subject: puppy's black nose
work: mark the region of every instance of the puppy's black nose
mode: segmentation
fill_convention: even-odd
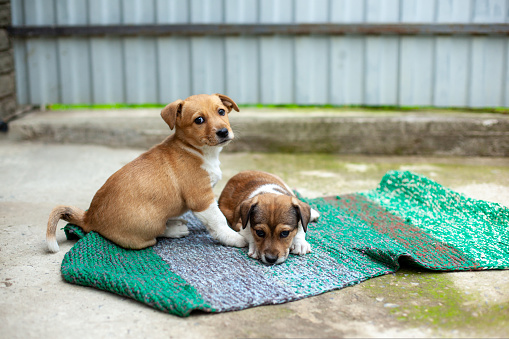
[[[277,261],[278,257],[279,256],[275,256],[267,254],[266,256],[265,254],[265,259],[268,263],[273,264]]]
[[[229,133],[227,128],[223,128],[219,130],[216,133],[217,136],[221,138],[225,138],[227,137]]]

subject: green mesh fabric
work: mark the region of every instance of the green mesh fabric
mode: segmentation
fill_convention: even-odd
[[[79,227],[68,224],[66,228],[66,234],[82,237],[64,257],[61,268],[64,279],[69,282],[85,286],[89,286],[114,293],[137,300],[157,309],[180,316],[187,316],[192,310],[197,309],[208,311],[212,311],[193,287],[177,275],[170,271],[168,265],[157,256],[152,248],[140,250],[126,250],[115,245],[94,232],[85,235]]]
[[[444,187],[425,177],[416,175],[410,172],[399,172],[393,171],[386,174],[379,185],[378,189],[362,194],[365,198],[378,204],[384,209],[405,220],[408,224],[413,225],[414,233],[404,237],[407,241],[411,239],[414,244],[420,243],[409,237],[415,234],[420,234],[437,243],[447,244],[450,248],[454,248],[466,258],[470,258],[471,262],[455,262],[450,266],[441,266],[437,264],[437,268],[448,269],[505,268],[509,268],[509,209],[498,204],[469,198]],[[430,252],[430,248],[423,246],[424,253]],[[451,255],[450,251],[445,251],[442,257]],[[443,249],[436,248],[437,252],[442,253]],[[402,242],[402,237],[396,237],[398,241]],[[434,256],[435,260],[441,257]],[[398,230],[397,226],[392,228]]]
[[[287,302],[345,287],[379,275],[395,272],[403,262],[434,270],[509,269],[509,209],[498,204],[472,199],[452,191],[427,178],[408,172],[391,171],[384,176],[378,188],[371,191],[324,198],[310,199],[301,198],[321,213],[319,221],[309,225],[306,237],[312,247],[312,253],[302,256],[291,255],[283,264],[269,267],[248,257],[245,250],[220,245],[209,236],[204,226],[190,214],[186,214],[190,235],[181,239],[160,239],[154,247],[139,251],[125,250],[120,248],[93,232],[86,234],[77,226],[67,225],[65,229],[69,238],[81,238],[65,257],[62,266],[62,273],[66,281],[109,291],[138,300],[160,310],[182,316],[188,315],[193,309],[214,312],[237,310],[254,306]]]

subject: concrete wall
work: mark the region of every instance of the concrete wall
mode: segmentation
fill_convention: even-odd
[[[16,109],[15,73],[12,43],[9,38],[6,28],[11,22],[11,7],[10,0],[0,0],[0,120],[14,113]]]

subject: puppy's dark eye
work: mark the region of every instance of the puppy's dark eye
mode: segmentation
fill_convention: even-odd
[[[263,238],[265,236],[265,232],[261,230],[256,230],[256,233],[258,237]]]
[[[284,238],[288,237],[289,233],[289,231],[283,231],[280,233],[280,237],[283,238]]]
[[[199,125],[204,123],[205,121],[203,117],[199,117],[195,119],[194,122]]]
[[[219,109],[218,111],[219,115],[224,116],[225,114],[225,110],[223,109]]]

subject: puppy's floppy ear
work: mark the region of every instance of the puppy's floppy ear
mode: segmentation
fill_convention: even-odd
[[[222,102],[228,109],[228,113],[230,113],[232,109],[233,109],[238,112],[239,112],[239,109],[237,105],[232,99],[227,96],[222,94],[217,93],[214,95],[216,95],[220,98]]]
[[[161,116],[166,123],[167,123],[171,130],[173,130],[175,126],[176,122],[177,116],[181,115],[182,109],[184,102],[183,100],[179,99],[167,105],[161,112]]]
[[[240,218],[242,223],[242,227],[244,230],[247,226],[248,221],[249,222],[251,214],[254,210],[256,207],[258,203],[258,197],[254,197],[254,198],[243,201],[236,209],[234,213],[234,219],[236,223]]]
[[[292,199],[292,204],[296,211],[298,220],[301,221],[302,226],[305,232],[307,232],[307,226],[310,220],[311,210],[310,206],[294,197]]]

